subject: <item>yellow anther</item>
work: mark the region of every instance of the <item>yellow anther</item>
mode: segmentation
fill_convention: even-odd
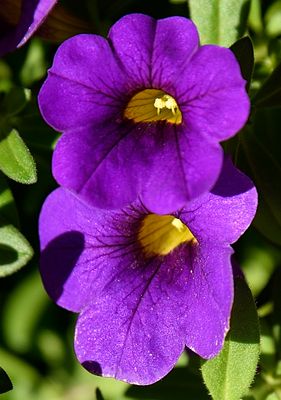
[[[156,89],[146,89],[133,96],[127,105],[124,112],[124,117],[133,120],[134,122],[151,123],[149,122],[165,121],[174,124],[181,124],[182,120],[182,115],[178,105],[175,99],[170,95],[160,90]]]
[[[162,109],[166,109],[171,110],[173,115],[177,114],[176,113],[176,110],[178,110],[178,106],[174,98],[169,95],[165,94],[160,98],[156,98],[154,102],[154,106],[157,110],[157,115],[159,115]]]

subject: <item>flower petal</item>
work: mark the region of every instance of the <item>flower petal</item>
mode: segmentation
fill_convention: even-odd
[[[210,358],[216,355],[222,348],[225,336],[229,328],[230,315],[233,298],[233,279],[231,261],[231,255],[233,251],[230,246],[220,247],[210,243],[200,243],[199,241],[193,260],[192,276],[187,287],[185,299],[187,305],[184,324],[186,336],[186,345],[195,352],[204,358]]]
[[[65,130],[73,127],[78,128],[82,126],[89,126],[98,121],[103,121],[108,119],[115,120],[121,118],[124,105],[124,90],[126,94],[126,87],[124,74],[118,66],[108,42],[102,37],[95,35],[82,34],[66,40],[59,48],[56,54],[52,68],[49,71],[49,75],[41,89],[39,96],[39,104],[42,115],[51,126],[58,130]]]
[[[138,384],[151,384],[166,375],[176,362],[184,348],[184,334],[181,330],[181,311],[184,306],[184,294],[189,275],[189,266],[182,263],[188,259],[188,255],[184,254],[179,258],[176,252],[166,257],[161,257],[147,260],[139,258],[136,265],[127,265],[123,263],[124,267],[101,295],[95,297],[92,303],[81,314],[78,320],[76,331],[75,349],[79,360],[84,366],[92,372]]]
[[[10,29],[7,34],[2,37],[0,41],[0,56],[21,46],[30,38],[43,22],[48,15],[56,4],[58,0],[22,0],[22,8],[20,20],[17,27]]]
[[[151,87],[151,61],[152,57],[154,36],[157,22],[151,17],[141,14],[130,14],[122,18],[113,25],[109,31],[108,38],[114,49],[115,54],[119,59],[125,71],[127,71],[130,86],[134,89],[140,88]]]
[[[214,249],[209,247],[205,251],[200,248],[192,249],[185,245],[165,257],[153,259],[134,266],[127,265],[111,284],[106,286],[106,291],[95,299],[80,315],[76,329],[75,351],[80,362],[92,372],[138,384],[150,384],[162,378],[174,365],[183,349],[183,341],[205,358],[213,356],[219,352],[229,325],[230,311],[233,298],[232,277],[230,258],[231,248],[214,250],[214,259],[208,254]]]
[[[191,199],[197,197],[205,191],[209,190],[214,184],[220,172],[223,159],[223,152],[219,145],[209,143],[200,134],[196,135],[192,135],[189,131],[183,128],[170,125],[165,127],[162,133],[164,144],[159,152],[154,154],[154,162],[149,179],[147,181],[141,195],[142,200],[148,209],[156,213],[170,213],[182,207]]]
[[[55,149],[53,160],[53,173],[57,181],[62,185],[78,193],[89,203],[102,208],[121,208],[135,200],[140,190],[141,182],[147,179],[153,160],[153,156],[157,149],[156,139],[150,132],[154,133],[154,127],[146,126],[147,130],[139,130],[137,126],[124,124],[119,126],[109,120],[100,125],[96,125],[95,128],[85,128],[78,131],[71,131],[61,137]]]
[[[156,213],[168,213],[182,207],[190,198],[194,198],[212,187],[220,171],[223,154],[220,146],[208,143],[199,134],[196,138],[182,129],[171,125],[116,124],[110,120],[98,125],[69,132],[61,137],[56,147],[53,158],[53,173],[59,184],[76,192],[92,205],[104,208],[122,208],[136,199],[140,193],[143,202],[147,208]]]
[[[234,135],[241,129],[248,119],[250,108],[250,102],[245,87],[246,82],[242,78],[239,65],[233,53],[228,49],[213,45],[205,45],[199,49],[182,73],[180,80],[178,81],[176,97],[186,124],[191,131],[200,132],[210,139],[221,140],[226,139]]]
[[[106,221],[114,216],[110,212],[106,213],[102,210],[90,208],[70,192],[61,188],[52,193],[45,202],[40,215],[39,227],[41,247],[40,269],[44,285],[49,295],[60,305],[65,308],[76,312],[86,305],[92,297],[92,293],[98,291],[99,282],[105,280],[104,276],[115,272],[108,269],[107,258],[110,262],[109,251],[111,247],[100,241],[103,227],[107,228]],[[110,241],[112,247],[115,239],[118,243],[122,247],[121,236],[114,239],[109,227],[107,231]]]
[[[183,72],[186,68],[191,58],[198,49],[199,45],[199,38],[196,26],[194,24],[191,20],[186,18],[177,16],[164,19],[158,21],[153,44],[153,55],[151,63],[152,67],[152,81],[154,87],[160,87],[164,90],[166,90],[172,95],[176,94],[175,88],[178,86],[179,77],[181,77]]]
[[[120,19],[111,29],[109,33],[109,39],[113,46],[115,51],[128,75],[132,88],[151,87],[165,89],[171,82],[175,83],[181,70],[185,68],[189,60],[198,47],[199,42],[198,35],[195,25],[188,19],[181,17],[172,17],[157,21],[149,16],[138,14],[130,14]]]
[[[18,33],[22,37],[20,42],[19,42],[17,47],[22,46],[34,33],[44,21],[55,5],[58,0],[23,0],[22,12],[21,19],[19,24]]]
[[[214,241],[218,243],[234,243],[249,226],[254,217],[257,206],[257,193],[253,183],[247,176],[234,167],[230,159],[225,157],[223,168],[217,182],[211,192],[189,203],[183,209],[180,217],[189,227],[200,243],[200,239]]]

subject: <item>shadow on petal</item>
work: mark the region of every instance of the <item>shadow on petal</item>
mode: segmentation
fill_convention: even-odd
[[[80,256],[84,249],[85,245],[84,235],[79,232],[71,231],[72,232],[67,232],[58,236],[50,242],[42,252],[40,262],[40,269],[44,285],[46,290],[52,299],[56,301],[60,298],[63,292],[65,283],[72,273]]]
[[[245,175],[241,172],[235,168],[230,159],[231,158],[225,158],[223,167],[220,175],[215,185],[211,191],[212,194],[222,197],[233,197],[238,195],[249,191],[254,188],[254,185],[250,178]]]

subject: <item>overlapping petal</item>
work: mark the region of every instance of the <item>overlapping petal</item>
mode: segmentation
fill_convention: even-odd
[[[208,151],[206,151],[206,144],[200,133],[194,135],[188,130],[170,125],[161,131],[162,143],[159,136],[159,151],[154,153],[154,162],[148,179],[143,184],[142,199],[145,205],[152,211],[158,213],[168,213],[180,208],[189,200],[199,196],[202,192],[210,189],[213,184],[213,177],[219,174],[223,161],[223,152],[221,147],[216,144],[208,144]]]
[[[118,129],[114,122],[108,120],[97,126],[97,132],[90,127],[74,131],[69,131],[67,135],[62,136],[54,152],[53,165],[53,172],[56,180],[66,187],[70,187],[85,198],[90,203],[94,202],[98,206],[105,208],[118,208],[130,203],[135,200],[141,188],[142,183],[148,179],[154,161],[154,157],[161,148],[157,142],[160,134],[153,126],[147,125],[146,130],[124,123],[122,129]]]
[[[96,126],[96,131],[90,127],[68,132],[68,134],[62,136],[55,149],[53,161],[53,173],[58,182],[65,187],[70,187],[90,203],[94,202],[97,206],[105,208],[118,208],[135,200],[139,192],[143,191],[142,200],[150,210],[159,213],[171,212],[180,207],[188,199],[194,198],[201,193],[202,187],[207,191],[212,184],[213,175],[219,173],[222,163],[223,152],[219,145],[210,144],[207,155],[204,143],[199,133],[196,138],[182,130],[178,130],[173,126],[166,127],[163,123],[161,127],[156,125],[136,126],[123,123],[122,128],[112,121],[108,120]],[[202,167],[199,171],[197,167],[199,162]],[[192,179],[185,178],[191,175]]]
[[[0,56],[1,56],[8,52],[13,50],[17,47],[19,47],[25,43],[33,34],[40,26],[56,4],[58,0],[22,0],[22,5],[21,16],[19,22],[16,27],[11,28],[0,40]]]
[[[226,157],[224,161],[223,167],[217,183],[210,193],[208,193],[193,201],[188,203],[181,214],[181,219],[188,225],[199,241],[201,237],[205,240],[214,241],[217,243],[225,244],[234,243],[249,226],[256,211],[257,205],[257,193],[253,184],[249,178],[233,166],[232,162]]]

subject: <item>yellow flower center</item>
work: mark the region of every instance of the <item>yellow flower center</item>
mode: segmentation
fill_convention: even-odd
[[[180,221],[181,220],[170,215],[163,215],[149,214],[142,221],[138,234],[138,240],[146,256],[150,257],[160,255],[167,255],[182,243],[189,243],[194,246],[199,243],[187,226]]]
[[[132,120],[135,122],[142,122],[144,123],[160,121],[166,121],[173,124],[181,124],[182,120],[182,115],[178,105],[175,99],[171,96],[160,90],[156,89],[145,89],[132,97],[126,107],[124,114],[125,118]]]

